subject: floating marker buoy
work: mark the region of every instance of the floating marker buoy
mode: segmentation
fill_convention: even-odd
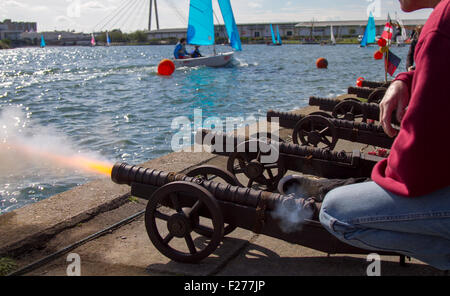
[[[317,58],[316,64],[317,68],[323,69],[327,68],[328,64],[328,61],[324,58],[319,58],[318,60]]]
[[[386,39],[382,38],[380,38],[377,42],[380,47],[384,47],[388,44],[387,43]]]
[[[169,59],[163,59],[159,64],[157,70],[159,75],[168,76],[172,75],[172,74],[175,70],[175,65],[173,61]]]
[[[362,86],[364,79],[363,77],[359,77],[356,82],[356,86],[358,87],[362,87]]]
[[[383,57],[383,53],[379,50],[375,52],[374,55],[374,59],[377,60],[381,60]]]

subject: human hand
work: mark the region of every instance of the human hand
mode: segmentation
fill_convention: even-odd
[[[392,137],[397,136],[398,130],[394,129],[391,122],[392,116],[393,111],[396,110],[396,115],[398,122],[401,122],[406,110],[410,97],[409,91],[406,83],[398,80],[393,82],[387,90],[385,95],[379,106],[380,106],[380,122],[385,132],[388,136]]]

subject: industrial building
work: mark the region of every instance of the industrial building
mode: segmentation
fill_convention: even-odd
[[[312,38],[318,40],[329,38],[330,34],[331,26],[337,39],[342,38],[356,38],[364,33],[365,28],[367,24],[367,20],[354,21],[320,21],[300,22],[272,23],[273,27],[278,25],[281,37],[287,39],[291,39],[303,41]],[[270,23],[254,23],[250,24],[238,24],[238,28],[241,38],[246,39],[267,39],[271,37]],[[148,39],[165,39],[174,38],[178,39],[186,36],[187,28],[179,28],[177,29],[163,29],[148,31]],[[425,25],[426,19],[411,19],[402,21],[409,35],[417,25]],[[376,20],[375,22],[378,35],[381,35],[387,20]],[[215,25],[216,37],[226,36],[224,25]]]
[[[0,22],[0,40],[3,39],[8,39],[12,41],[15,41],[21,39],[21,34],[24,32],[36,32],[37,30],[37,23],[35,22],[14,22],[9,19],[6,19],[2,22]]]

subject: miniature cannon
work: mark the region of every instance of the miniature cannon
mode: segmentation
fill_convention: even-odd
[[[355,99],[349,98],[343,100],[339,100],[327,98],[320,98],[311,96],[309,100],[309,106],[319,106],[320,110],[325,111],[332,112],[332,117],[345,120],[353,121],[361,118],[362,122],[367,122],[368,119],[373,120],[379,120],[380,114],[380,109],[378,104],[372,103],[365,103]],[[394,112],[394,116],[392,116],[392,123],[396,125],[400,125],[399,124]]]
[[[394,139],[385,134],[382,126],[377,124],[370,124],[362,122],[351,121],[328,118],[318,115],[303,115],[285,112],[280,112],[269,110],[267,113],[267,121],[272,121],[272,118],[278,118],[281,127],[293,129],[293,143],[317,147],[320,145],[327,149],[333,149],[339,139],[344,139],[349,141],[367,144],[389,149],[392,146]]]
[[[224,223],[276,238],[331,254],[367,254],[371,252],[342,243],[327,231],[318,220],[318,213],[320,209],[320,202],[316,202],[313,198],[296,198],[269,192],[239,187],[185,175],[129,165],[125,163],[116,163],[112,169],[111,178],[114,183],[131,185],[131,195],[148,200],[145,215],[145,224],[148,235],[153,244],[162,254],[175,261],[187,263],[196,263],[207,257],[216,250],[224,236]],[[273,214],[278,207],[300,214],[302,218],[301,224],[287,231],[283,226],[283,217]],[[194,239],[195,232],[201,235]],[[205,226],[205,220],[211,224]],[[183,242],[175,244],[177,240]]]
[[[234,175],[240,186],[251,187],[255,184],[265,186],[267,190],[275,190],[282,177],[290,170],[327,178],[338,178],[342,179],[349,178],[370,177],[374,165],[383,158],[362,153],[358,149],[350,153],[333,151],[326,149],[322,149],[279,142],[265,138],[264,140],[224,134],[224,133],[201,130],[196,137],[197,144],[202,144],[211,148],[211,153],[228,157],[227,170]],[[246,182],[238,181],[247,178]],[[275,155],[275,158],[266,157]]]
[[[381,87],[388,88],[392,82],[393,81],[384,82],[380,82],[364,80],[363,79],[361,87],[376,88]]]
[[[386,92],[387,88],[383,87],[379,87],[374,89],[373,88],[365,87],[349,87],[348,90],[348,94],[353,94],[357,96],[358,98],[362,98],[367,99],[368,103],[375,103],[379,104],[383,98]]]

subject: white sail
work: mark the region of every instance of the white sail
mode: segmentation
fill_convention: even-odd
[[[336,42],[334,34],[333,26],[331,24],[331,30],[330,28],[331,36],[331,42],[333,45],[337,43]]]
[[[397,21],[401,28],[401,36],[397,36],[397,43],[404,43],[407,39],[407,33],[403,23],[402,20],[398,19],[397,20]]]

